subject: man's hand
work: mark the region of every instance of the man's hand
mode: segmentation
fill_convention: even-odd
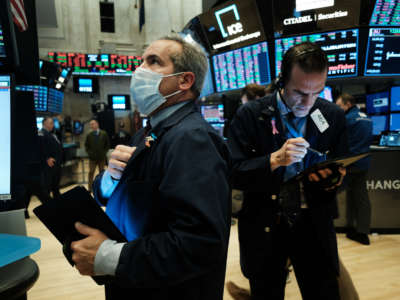
[[[72,259],[75,263],[75,267],[77,268],[81,275],[87,275],[94,276],[94,262],[96,254],[100,246],[104,240],[109,239],[106,235],[100,231],[78,222],[76,222],[75,227],[79,233],[80,233],[88,237],[81,240],[72,242],[71,244],[71,248],[73,252]]]
[[[115,149],[111,154],[108,166],[108,171],[112,177],[113,178],[119,180],[121,177],[122,173],[126,166],[128,161],[133,154],[136,149],[136,147],[131,147],[123,145],[118,145]]]
[[[309,181],[314,182],[319,182],[320,180],[319,176],[322,177],[324,179],[332,175],[332,170],[328,168],[326,168],[324,169],[319,170],[316,172],[320,175],[318,176],[316,173],[312,173],[308,175],[308,177]],[[332,186],[325,189],[326,191],[330,191],[340,186],[341,185],[346,174],[346,168],[340,166],[338,170],[340,174],[340,178],[337,184],[332,185]]]
[[[50,157],[47,159],[47,163],[50,168],[52,168],[55,164],[56,160],[54,158]]]
[[[272,171],[281,166],[288,166],[294,163],[301,161],[307,153],[307,148],[311,145],[303,138],[295,138],[293,139],[288,139],[282,147],[277,151],[271,154],[270,162]]]

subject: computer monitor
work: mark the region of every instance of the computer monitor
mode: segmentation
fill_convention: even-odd
[[[382,131],[384,131],[388,130],[388,128],[387,115],[372,115],[370,117],[373,123],[373,135],[380,135]]]
[[[60,130],[61,126],[60,128],[60,123],[58,119],[59,118],[53,118],[54,125],[54,129],[56,130]]]
[[[376,0],[373,12],[370,21],[369,26],[400,26],[400,2],[396,0]]]
[[[284,54],[288,49],[297,44],[307,41],[313,42],[317,44],[326,52],[329,65],[328,74],[328,78],[358,76],[358,45],[359,29],[350,29],[348,30],[344,30],[331,32],[321,33],[284,38],[275,40],[275,60],[276,64],[275,71],[275,75],[278,76],[281,70],[281,65]]]
[[[206,121],[210,123],[220,123],[225,121],[224,118],[224,108],[223,104],[208,104],[210,105],[205,105],[201,106],[201,113]]]
[[[333,102],[332,89],[331,87],[327,86],[325,86],[324,90],[320,93],[319,97],[329,101],[332,102]]]
[[[55,113],[59,114],[62,113],[63,107],[63,102],[64,94],[63,92],[53,88],[49,88],[48,101],[48,103],[47,108],[49,112]]]
[[[1,23],[0,24],[0,65],[1,65],[3,60],[7,57],[6,53],[5,40],[3,31]]]
[[[400,112],[400,86],[396,86],[391,88],[390,97],[391,107],[391,111],[394,112]]]
[[[384,113],[389,111],[389,92],[379,92],[381,93],[367,94],[366,97],[366,110],[368,114]]]
[[[16,86],[16,90],[33,92],[34,98],[35,111],[42,112],[43,112],[47,111],[48,107],[48,87],[44,86],[32,85],[18,85],[20,86]]]
[[[222,138],[224,135],[224,127],[225,123],[221,122],[217,123],[210,123],[210,124],[218,133]]]
[[[390,114],[390,123],[389,130],[392,131],[400,131],[400,113],[393,113],[395,114]]]
[[[268,84],[271,80],[269,63],[268,48],[267,42],[263,42],[212,56],[212,61],[216,91],[219,92],[243,88],[250,83],[256,83],[262,85]]]
[[[43,123],[44,117],[36,117],[36,124],[38,131],[42,129],[43,127]]]
[[[0,75],[0,103],[1,107],[0,112],[0,155],[1,159],[0,170],[0,200],[7,200],[11,199],[11,110],[12,88],[12,80],[10,75]]]
[[[80,135],[83,131],[83,127],[84,127],[82,122],[78,120],[74,120],[73,123],[73,133],[76,135]]]
[[[113,109],[114,110],[130,110],[131,107],[130,102],[130,95],[126,94],[127,95],[120,94],[118,95],[108,95],[108,102],[109,108]]]
[[[75,93],[94,94],[98,93],[98,82],[97,78],[93,77],[74,77],[73,85]]]
[[[364,76],[400,76],[400,57],[399,53],[400,35],[400,28],[369,28],[368,43],[366,54],[365,67]]]

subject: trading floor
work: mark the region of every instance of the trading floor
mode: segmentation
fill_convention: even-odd
[[[371,235],[371,246],[364,246],[345,238],[344,234],[338,234],[338,243],[340,256],[351,275],[361,300],[392,300],[399,299],[400,291],[400,235]],[[28,300],[82,300],[93,299],[100,300],[104,299],[104,289],[96,285],[90,278],[81,276],[76,270],[72,269],[62,254],[61,246],[57,241],[31,211],[40,203],[35,196],[29,208],[31,217],[26,221],[28,236],[40,237],[42,244],[41,251],[35,253],[32,257],[40,267],[40,275],[38,280],[28,292]],[[239,248],[237,230],[237,225],[232,225],[231,230],[227,267],[226,281],[232,281],[242,287],[248,287],[248,283],[241,273],[239,263]],[[293,272],[290,275],[291,282],[286,286],[286,300],[301,299]],[[232,300],[229,294],[225,289],[224,300]],[[74,186],[70,186],[62,190],[63,193]]]

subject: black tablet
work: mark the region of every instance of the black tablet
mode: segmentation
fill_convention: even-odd
[[[78,186],[61,195],[61,199],[49,201],[35,208],[33,211],[40,220],[51,232],[63,246],[63,251],[65,256],[72,266],[74,266],[72,259],[72,251],[69,244],[73,241],[82,239],[86,237],[76,231],[74,224],[78,221],[91,227],[98,229],[108,236],[109,238],[118,242],[127,242],[126,239],[87,190],[83,186]],[[93,279],[99,284],[103,284],[111,279],[111,276],[94,276]]]

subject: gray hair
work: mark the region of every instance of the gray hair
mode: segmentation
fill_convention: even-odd
[[[195,76],[195,81],[191,88],[191,89],[195,94],[197,98],[200,95],[203,85],[206,73],[208,70],[208,61],[206,55],[197,43],[193,42],[193,44],[186,41],[178,35],[171,35],[160,38],[160,40],[165,40],[174,41],[178,43],[182,46],[182,51],[170,55],[170,58],[174,66],[174,72],[193,72]]]

